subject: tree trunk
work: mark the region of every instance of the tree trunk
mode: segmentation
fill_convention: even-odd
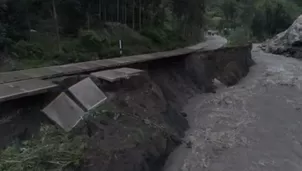
[[[117,11],[116,16],[117,14],[116,18],[117,16],[117,22],[119,22],[119,19],[120,15],[119,17],[120,7],[120,0],[117,0]]]
[[[56,9],[55,0],[52,0],[53,13],[54,19],[56,30],[57,43],[59,52],[61,52],[60,37],[59,31],[58,20]]]
[[[139,0],[139,30],[143,29],[142,28],[142,5],[141,1],[143,0]]]
[[[86,12],[87,22],[87,29],[90,30],[90,16],[88,11]]]
[[[104,20],[106,23],[107,19],[107,9],[105,4],[104,6],[104,12],[103,10],[104,14],[103,17],[104,15]]]
[[[133,0],[132,8],[133,6],[132,13],[132,28],[135,29],[135,0]]]
[[[88,4],[88,7],[86,12],[87,22],[87,29],[90,30],[90,22],[91,24],[90,19],[90,13],[89,12],[91,4]]]
[[[124,13],[125,11],[124,17],[124,21],[127,26],[127,1],[125,1],[125,9]]]
[[[26,21],[28,29],[29,35],[29,39],[31,42],[31,28],[32,30],[31,26],[29,14],[28,8],[28,4],[27,2],[25,6],[26,10]]]
[[[99,9],[98,14],[99,20],[102,20],[102,0],[99,0],[99,6],[98,11]]]

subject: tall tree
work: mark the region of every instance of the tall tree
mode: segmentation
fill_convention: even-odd
[[[117,18],[116,19],[117,22],[120,22],[120,18],[119,20],[120,14],[120,0],[117,0],[117,4],[116,2],[117,7],[116,10],[117,10],[116,15]]]
[[[55,26],[56,31],[57,43],[58,49],[60,53],[61,51],[60,36],[59,29],[58,20],[56,7],[55,0],[52,0],[53,15]]]
[[[135,29],[135,0],[131,1],[133,2],[132,5],[132,28]]]
[[[139,30],[142,30],[142,2],[141,1],[143,0],[139,0]]]

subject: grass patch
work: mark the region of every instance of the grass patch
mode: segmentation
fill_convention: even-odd
[[[10,56],[16,64],[16,70],[40,67],[56,65],[93,60],[104,59],[120,56],[119,44],[119,40],[122,40],[123,44],[123,56],[142,54],[174,49],[191,44],[187,41],[174,30],[163,28],[151,28],[145,29],[140,32],[138,32],[122,24],[107,24],[102,28],[96,28],[92,30],[79,30],[78,36],[61,36],[60,45],[61,49],[59,51],[55,35],[47,32],[40,32],[32,33],[29,40],[20,40],[15,42],[11,42],[8,51]]]
[[[79,167],[83,158],[83,153],[86,147],[86,136],[82,135],[73,135],[70,133],[66,133],[59,129],[54,126],[48,125],[43,125],[38,136],[24,142],[20,145],[14,145],[7,148],[0,152],[0,171],[41,171],[52,170],[57,171],[64,170],[70,168],[75,168]]]

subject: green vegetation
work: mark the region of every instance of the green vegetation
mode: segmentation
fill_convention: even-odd
[[[91,138],[87,131],[87,123],[95,124],[101,122],[107,122],[115,118],[117,114],[113,112],[114,108],[109,105],[104,105],[85,116],[86,122],[82,122],[71,131],[67,132],[53,125],[46,124],[41,126],[39,133],[28,140],[21,143],[16,143],[0,151],[0,171],[46,171],[51,170],[55,171],[72,170],[81,167],[85,159],[84,152],[88,148],[88,144]],[[91,119],[96,123],[91,123]]]
[[[12,146],[7,148],[1,152],[0,161],[0,171],[39,171],[54,170],[58,171],[63,170],[70,168],[74,168],[79,167],[82,161],[83,157],[83,153],[86,146],[85,139],[88,138],[83,135],[73,135],[69,133],[66,133],[58,129],[55,126],[45,125],[41,127],[39,135],[29,140],[24,142],[19,146]]]
[[[302,5],[300,0],[210,0],[206,9],[206,21],[208,21],[208,26],[211,28],[218,29],[227,36],[231,44],[239,44],[246,43],[249,41],[262,41],[278,33],[283,31],[289,27],[292,23],[301,13],[302,9]]]
[[[287,28],[302,10],[302,4],[300,0],[188,0],[155,0],[151,1],[143,0],[46,0],[5,0],[0,2],[0,56],[8,57],[15,62],[14,69],[61,64],[114,57],[119,56],[119,40],[123,41],[125,55],[144,53],[167,50],[188,45],[200,41],[203,36],[202,30],[206,28],[216,29],[225,34],[232,44],[241,44],[250,41],[261,41]]]
[[[89,60],[106,58],[119,56],[119,40],[123,40],[124,51],[124,55],[136,54],[171,49],[194,43],[200,41],[202,37],[204,2],[195,0],[158,0],[152,1],[140,0],[44,0],[5,0],[0,2],[0,55],[8,56],[17,63],[15,69],[83,61]]]

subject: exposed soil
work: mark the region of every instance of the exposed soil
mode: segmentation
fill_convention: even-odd
[[[236,83],[247,74],[250,65],[246,61],[238,60],[234,54],[239,53],[245,57],[249,58],[249,48],[244,50],[236,49],[229,51],[214,52],[219,54],[230,55],[229,61],[220,62],[217,60],[219,55],[207,55],[202,55],[202,53],[198,53],[185,57],[182,56],[173,58],[163,59],[143,64],[134,65],[130,67],[145,69],[143,70],[149,71],[140,76],[114,83],[110,83],[98,80],[94,80],[101,89],[105,92],[109,99],[106,104],[102,105],[93,115],[94,123],[98,123],[103,126],[101,128],[90,122],[84,122],[71,133],[89,135],[87,142],[88,145],[85,151],[81,166],[77,168],[68,168],[72,170],[95,171],[157,171],[161,170],[165,163],[168,156],[178,145],[183,144],[188,148],[195,146],[189,141],[183,141],[182,139],[189,126],[186,119],[187,113],[182,111],[183,106],[193,97],[206,92],[212,93],[216,92],[213,83],[214,78],[221,74],[225,69],[217,70],[217,68],[225,68],[232,61],[241,66],[240,74],[235,75],[236,79],[232,83]],[[39,111],[48,102],[56,96],[58,92],[62,91],[87,76],[83,76],[69,77],[52,80],[61,85],[61,89],[56,92],[43,96],[21,99],[18,106],[12,106],[17,102],[1,104],[1,109],[6,109],[0,111],[4,119],[8,116],[13,116],[17,110],[22,109],[16,117],[8,119],[5,123],[0,125],[3,130],[10,129],[10,131],[1,131],[1,136],[5,137],[1,144],[3,148],[14,142],[21,141],[30,138],[36,134],[39,130],[41,123],[53,124]],[[233,69],[229,69],[230,73],[236,72],[238,68]],[[11,126],[18,127],[15,129],[11,129]],[[33,101],[37,102],[34,106]],[[234,74],[229,74],[233,77]],[[227,80],[228,76],[224,79]]]
[[[107,121],[104,132],[97,132],[89,144],[89,148],[86,154],[86,163],[82,170],[91,170],[118,171],[123,170],[127,171],[158,170],[163,166],[165,159],[172,150],[181,142],[181,138],[184,134],[184,131],[188,128],[188,124],[185,118],[178,112],[169,107],[168,102],[157,85],[150,79],[148,75],[144,75],[112,84],[110,83],[100,83],[100,85],[106,92],[110,98],[109,102],[101,107],[101,109],[109,112],[110,117],[98,117],[103,123]],[[100,136],[99,134],[105,135]]]

